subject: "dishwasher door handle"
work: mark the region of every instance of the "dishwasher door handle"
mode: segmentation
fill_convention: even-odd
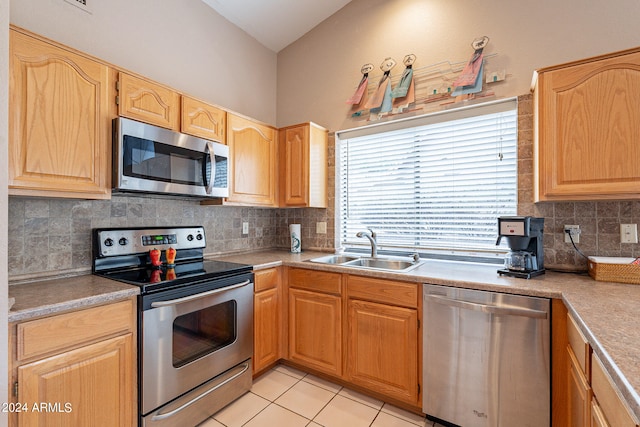
[[[498,315],[508,315],[542,319],[546,319],[548,316],[547,312],[538,310],[516,307],[509,307],[483,304],[450,298],[444,296],[434,295],[425,295],[424,298],[433,302],[458,308],[471,310]]]

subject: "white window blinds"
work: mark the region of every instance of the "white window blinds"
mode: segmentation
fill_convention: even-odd
[[[497,234],[497,217],[503,215],[515,215],[517,207],[517,104],[515,99],[494,103],[339,132],[339,235],[341,247],[352,247],[369,243],[355,237],[358,231],[373,228],[378,234],[378,243],[384,249],[475,251],[494,251]]]

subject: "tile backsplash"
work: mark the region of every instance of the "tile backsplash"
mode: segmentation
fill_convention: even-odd
[[[197,200],[164,198],[147,196],[113,195],[111,200],[86,200],[9,197],[9,276],[13,281],[49,275],[70,274],[90,271],[92,264],[91,229],[103,227],[121,227],[187,225],[203,225],[207,236],[206,254],[215,254],[283,247],[289,247],[288,227],[289,223],[301,223],[303,249],[333,247],[333,236],[329,234],[315,235],[315,221],[326,221],[326,209],[275,209],[225,206],[201,206]],[[249,222],[249,235],[242,235],[242,222]],[[332,233],[333,225],[327,231]]]
[[[168,225],[204,225],[207,236],[207,254],[215,255],[223,253],[289,247],[289,224],[302,223],[302,249],[333,249],[335,232],[335,139],[330,135],[329,154],[329,208],[283,209],[222,206],[201,206],[197,200],[114,194],[111,200],[100,201],[14,197],[9,197],[9,277],[14,281],[49,275],[70,274],[90,271],[92,262],[91,241],[91,229],[101,227],[163,226]],[[640,201],[566,202],[533,203],[533,111],[531,94],[518,98],[518,199],[518,214],[545,217],[545,234],[544,238],[545,266],[573,270],[586,270],[586,260],[576,252],[571,244],[564,242],[564,224],[578,224],[581,230],[579,249],[587,255],[638,257],[640,253],[640,244],[620,244],[619,223],[640,224]],[[316,222],[327,222],[327,234],[316,234]],[[242,222],[249,222],[249,235],[242,235]]]

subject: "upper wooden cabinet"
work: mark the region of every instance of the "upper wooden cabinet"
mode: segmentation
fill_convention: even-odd
[[[206,139],[226,143],[225,137],[226,133],[226,111],[190,97],[182,95],[182,107],[181,132]]]
[[[277,207],[276,190],[276,184],[277,178],[276,174],[277,148],[276,129],[233,114],[227,114],[227,143],[229,147],[231,161],[229,165],[230,179],[230,194],[226,202],[232,204],[266,206]]]
[[[177,131],[180,131],[180,94],[167,87],[161,85],[157,83],[121,72],[119,76],[118,111],[119,115],[125,117]]]
[[[640,111],[637,104],[640,97],[640,48],[538,70],[534,85],[536,185],[535,201],[623,199],[640,199]]]
[[[327,208],[327,153],[328,145],[327,130],[313,123],[307,123],[279,129],[279,175],[280,207],[312,207]]]
[[[111,120],[115,113],[111,108],[113,92],[113,75],[108,66],[78,52],[47,41],[12,26],[10,33],[9,107],[9,194],[55,197],[66,197],[102,199],[110,197],[111,131]]]

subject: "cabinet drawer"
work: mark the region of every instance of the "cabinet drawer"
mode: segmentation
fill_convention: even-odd
[[[279,274],[277,268],[271,268],[263,270],[254,271],[254,292],[256,293],[265,290],[277,287],[279,282]]]
[[[290,268],[288,274],[288,283],[290,287],[305,289],[315,291],[337,294],[341,294],[342,289],[341,276],[340,274],[321,271],[295,268]]]
[[[588,379],[590,376],[590,369],[589,365],[590,357],[590,347],[586,339],[578,327],[573,318],[570,314],[567,314],[567,331],[569,344],[574,353],[583,373],[584,373]]]
[[[592,356],[592,388],[596,399],[609,425],[619,427],[636,427],[637,423],[620,396],[613,382],[605,370],[599,358],[594,353]]]
[[[371,301],[408,307],[413,308],[417,308],[418,302],[418,284],[396,282],[388,280],[357,276],[349,276],[347,283],[347,293],[350,298],[357,298]]]
[[[26,322],[17,325],[17,360],[21,361],[29,358],[67,349],[104,337],[132,330],[135,323],[134,314],[133,299],[112,304],[82,310]]]

